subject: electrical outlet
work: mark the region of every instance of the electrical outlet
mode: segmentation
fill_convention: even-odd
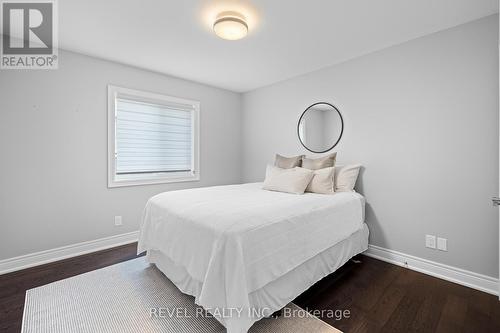
[[[443,251],[447,251],[447,239],[445,238],[438,237],[437,240],[437,249]]]
[[[432,235],[426,235],[425,238],[425,246],[429,248],[435,249],[436,247],[436,236]]]
[[[114,218],[114,222],[115,226],[121,226],[122,224],[122,216],[115,216]]]

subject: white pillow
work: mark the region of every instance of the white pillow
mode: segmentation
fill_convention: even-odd
[[[314,174],[312,170],[305,169],[298,167],[287,169],[282,169],[274,166],[268,165],[266,169],[266,177],[264,182],[263,189],[267,190],[298,194],[303,194],[306,188],[312,179]]]
[[[334,179],[335,167],[329,167],[325,168],[319,169],[313,171],[314,175],[312,179],[306,189],[306,192],[310,192],[322,194],[333,194],[335,191],[335,184]]]
[[[343,166],[337,165],[335,168],[335,191],[338,192],[354,191],[355,184],[358,177],[361,166],[360,164],[356,164],[352,165],[347,165]]]

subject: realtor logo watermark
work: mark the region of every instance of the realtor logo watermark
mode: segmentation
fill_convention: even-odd
[[[0,69],[57,69],[58,65],[57,4],[55,0],[33,1],[23,1],[1,0],[1,37],[2,35]]]

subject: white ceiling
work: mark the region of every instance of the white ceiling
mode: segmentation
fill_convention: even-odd
[[[309,72],[393,45],[486,16],[498,12],[498,0],[284,0],[222,1],[184,0],[65,0],[59,2],[59,43],[61,48],[131,65],[239,92],[247,91]],[[211,29],[211,24],[218,11],[239,9],[248,19],[250,33],[247,38],[237,41],[225,41],[215,36]]]

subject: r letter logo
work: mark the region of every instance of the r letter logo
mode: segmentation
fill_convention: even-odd
[[[38,1],[30,2],[21,2],[5,0],[1,2],[1,13],[2,25],[1,60],[0,69],[57,69],[58,62],[57,47],[57,28],[56,5],[55,0]]]

